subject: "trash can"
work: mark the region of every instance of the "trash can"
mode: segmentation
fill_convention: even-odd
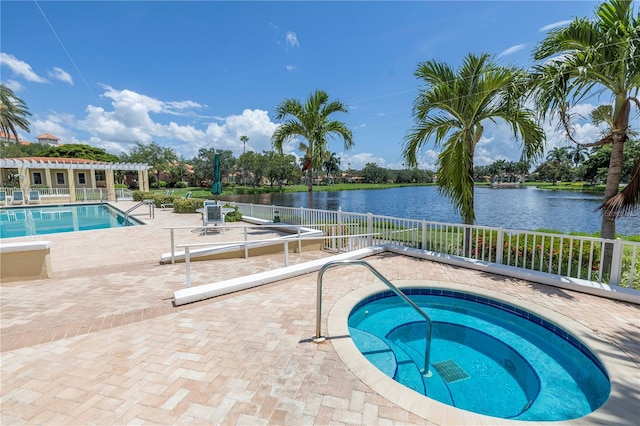
[[[278,210],[275,210],[274,212],[273,223],[280,223],[280,214]]]

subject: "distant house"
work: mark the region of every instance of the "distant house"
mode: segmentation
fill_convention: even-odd
[[[16,138],[11,134],[7,134],[4,132],[0,131],[0,141],[5,142],[14,142],[12,143],[18,142],[23,145],[27,145],[31,143],[27,141],[23,140],[16,141]]]
[[[59,145],[60,138],[48,133],[37,136],[37,142],[36,143],[44,145],[57,146]],[[0,140],[7,142],[16,142],[16,138],[13,135],[4,133],[5,132],[0,132]],[[31,142],[23,140],[19,140],[18,142],[23,145],[28,145],[35,142]]]
[[[55,136],[48,133],[46,133],[36,137],[38,144],[52,145],[56,146],[60,143],[57,141],[61,140]]]
[[[160,181],[170,182],[174,183],[180,181],[186,183],[190,182],[190,177],[195,174],[193,166],[189,164],[183,163],[175,162],[170,164],[170,167],[184,166],[185,170],[185,174],[179,177],[172,176],[170,172],[166,171],[160,171]],[[152,172],[153,176],[156,176],[157,171],[153,170]]]

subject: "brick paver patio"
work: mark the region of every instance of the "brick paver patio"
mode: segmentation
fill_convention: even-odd
[[[176,308],[172,306],[172,292],[185,286],[185,264],[159,265],[160,253],[169,251],[169,233],[164,226],[199,225],[199,215],[179,215],[167,210],[158,210],[147,226],[53,235],[29,238],[52,241],[53,279],[2,284],[0,323],[0,423],[4,425],[25,424],[362,424],[466,424],[464,411],[454,418],[420,418],[376,394],[344,366],[329,341],[319,345],[308,341],[315,332],[316,274],[310,274]],[[501,292],[521,301],[557,311],[593,330],[640,366],[640,307],[537,284],[391,254],[384,254],[366,259],[390,280],[434,280],[462,283]],[[192,263],[192,282],[197,285],[283,267],[282,254],[258,257]],[[374,276],[361,268],[334,268],[324,274],[324,312],[346,293],[375,282]],[[176,237],[177,244],[212,238],[239,239],[234,231],[205,237],[185,230]],[[291,253],[292,264],[330,255],[322,252]],[[637,388],[629,390],[629,401],[637,405],[640,398],[640,373]],[[120,201],[118,207],[125,210],[129,204]]]

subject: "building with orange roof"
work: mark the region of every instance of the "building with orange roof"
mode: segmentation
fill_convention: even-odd
[[[37,141],[41,144],[54,145],[58,145],[59,143],[60,138],[48,133],[46,133],[36,137]]]

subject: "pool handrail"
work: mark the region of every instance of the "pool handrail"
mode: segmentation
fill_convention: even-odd
[[[368,262],[361,260],[350,259],[346,260],[331,261],[322,266],[318,272],[317,285],[316,316],[316,334],[311,340],[319,344],[327,339],[321,335],[322,299],[322,279],[325,271],[331,267],[348,265],[352,264],[364,266],[370,270],[376,277],[399,297],[410,305],[420,315],[425,319],[426,327],[425,358],[424,367],[421,371],[422,375],[427,378],[433,376],[429,369],[430,359],[430,352],[432,328],[432,322],[428,314],[423,310],[372,266]]]

